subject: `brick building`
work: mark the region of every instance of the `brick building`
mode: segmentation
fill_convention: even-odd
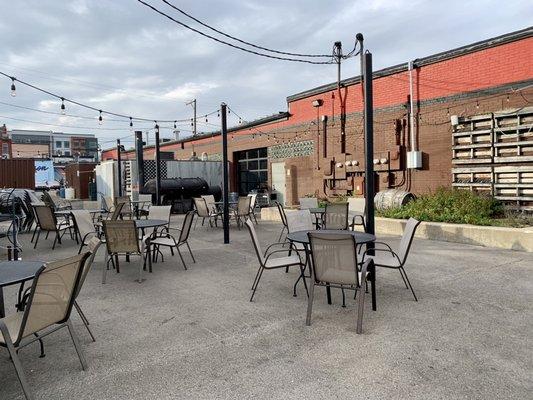
[[[374,72],[374,165],[378,175],[378,189],[399,188],[418,194],[430,191],[440,186],[467,186],[474,190],[488,188],[495,194],[499,170],[517,177],[500,176],[503,183],[515,178],[515,194],[511,196],[519,205],[523,199],[533,201],[533,110],[528,108],[533,100],[533,27],[415,60],[411,73],[407,62]],[[363,108],[361,77],[357,76],[341,81],[315,88],[287,97],[288,111],[229,129],[229,159],[231,163],[231,189],[243,193],[260,185],[267,185],[279,191],[287,204],[296,204],[298,198],[311,193],[325,198],[345,194],[360,195],[364,177]],[[180,140],[161,144],[161,151],[174,152],[176,159],[188,159],[193,151],[210,159],[221,159],[221,132],[211,132]],[[422,168],[412,169],[406,167],[406,151],[417,150],[422,153]],[[410,72],[412,77],[414,130],[410,131]],[[103,151],[102,159],[116,159],[116,150]],[[144,148],[145,159],[153,158],[153,145]],[[122,155],[124,159],[134,158],[134,151],[128,151]],[[415,149],[411,148],[410,134],[414,136]],[[502,136],[506,128],[512,133]]]
[[[4,125],[0,127],[0,155],[2,159],[8,159],[12,158],[12,146],[11,139],[8,137],[6,125],[4,123]]]

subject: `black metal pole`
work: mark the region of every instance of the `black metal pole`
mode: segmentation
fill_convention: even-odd
[[[374,157],[373,140],[373,103],[372,80],[372,54],[368,52],[364,54],[364,68],[363,72],[364,86],[364,106],[365,150],[365,182],[366,220],[366,227],[367,233],[375,234],[375,219],[374,197],[375,193],[374,170],[373,161]]]
[[[224,244],[229,244],[230,240],[229,229],[229,184],[228,161],[228,153],[227,130],[227,107],[225,103],[221,103],[221,127],[222,141],[223,163],[223,220],[224,240]]]
[[[136,156],[137,164],[138,180],[139,194],[143,190],[144,184],[144,171],[143,148],[143,144],[142,131],[135,131],[136,143]]]
[[[156,205],[160,205],[160,200],[161,178],[160,154],[159,131],[159,127],[156,123],[155,130],[155,159],[156,185],[155,184],[156,190]]]
[[[121,148],[120,139],[117,139],[117,165],[118,185],[118,197],[122,196],[122,176],[121,155]]]

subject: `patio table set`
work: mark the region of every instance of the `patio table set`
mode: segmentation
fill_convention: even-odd
[[[229,200],[228,205],[230,213],[229,215],[230,223],[233,219],[239,229],[240,229],[246,219],[249,218],[253,220],[256,224],[258,223],[255,212],[257,206],[256,201],[257,194],[248,194],[250,195],[238,197],[238,200]],[[195,209],[199,218],[202,218],[202,227],[204,223],[206,219],[211,227],[218,227],[218,219],[223,220],[223,215],[224,201],[215,201],[215,197],[212,195],[203,195],[198,198],[193,198]]]
[[[315,286],[322,286],[326,288],[327,303],[332,305],[331,288],[337,288],[342,290],[343,308],[346,303],[345,290],[354,290],[357,303],[357,312],[356,333],[362,333],[364,297],[370,283],[373,310],[377,310],[376,299],[376,267],[395,269],[399,271],[406,288],[411,290],[414,300],[418,300],[404,268],[416,230],[420,222],[412,218],[407,221],[399,248],[396,252],[388,244],[376,240],[376,236],[366,232],[364,199],[357,199],[352,203],[331,203],[319,208],[317,198],[300,199],[300,210],[286,211],[282,204],[276,203],[283,226],[277,243],[270,244],[265,251],[262,250],[252,221],[248,219],[245,224],[249,230],[259,263],[259,267],[252,285],[250,301],[252,302],[264,270],[283,269],[287,272],[292,267],[298,267],[300,272],[293,288],[293,296],[296,296],[296,289],[299,282],[303,282],[308,298],[306,324],[310,326]],[[364,231],[355,230],[360,225]],[[285,241],[281,240],[286,231]]]
[[[0,347],[7,348],[26,398],[33,398],[17,354],[18,350],[36,341],[40,342],[41,356],[44,356],[43,337],[65,327],[69,330],[83,369],[87,365],[70,320],[71,309],[75,308],[93,341],[96,341],[87,319],[76,299],[91,268],[96,253],[101,245],[106,245],[105,261],[103,268],[102,283],[106,283],[106,276],[111,263],[116,272],[120,273],[119,256],[125,256],[127,262],[132,255],[140,256],[138,281],[142,282],[142,273],[148,263],[148,270],[152,273],[152,262],[163,256],[160,247],[169,247],[173,256],[176,249],[186,271],[186,264],[179,248],[186,246],[194,263],[194,256],[188,242],[189,234],[195,214],[193,210],[186,214],[181,229],[170,227],[171,206],[150,206],[146,211],[146,219],[133,218],[140,215],[141,207],[135,213],[128,197],[116,198],[113,207],[100,210],[73,210],[68,205],[54,210],[54,204],[36,203],[32,205],[36,224],[31,240],[36,248],[41,233],[54,234],[53,250],[67,231],[79,246],[78,254],[63,260],[46,263],[39,261],[0,261]],[[6,315],[3,288],[19,285],[15,307],[17,312]]]

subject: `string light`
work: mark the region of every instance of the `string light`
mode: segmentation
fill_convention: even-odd
[[[178,122],[176,121],[174,121],[173,128],[176,129],[177,127],[176,123]]]
[[[64,99],[62,96],[61,101],[61,114],[64,115],[65,115],[66,111],[65,108]]]
[[[100,109],[99,111],[99,115],[98,122],[99,120],[99,125],[102,125],[103,121],[102,115],[102,111]]]
[[[476,109],[479,109],[479,101],[476,101]]]
[[[129,117],[130,121],[129,124],[130,128],[133,128],[133,124],[132,117]]]
[[[16,96],[16,91],[15,82],[16,78],[12,77],[11,78],[12,82],[11,87],[11,96],[14,97]]]

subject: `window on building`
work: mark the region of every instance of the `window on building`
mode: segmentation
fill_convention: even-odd
[[[9,144],[7,143],[2,143],[2,155],[9,155]]]
[[[70,148],[70,142],[68,141],[64,141],[64,143],[63,147],[66,148]]]
[[[238,190],[241,195],[247,195],[250,191],[259,189],[266,186],[268,182],[268,169],[267,148],[260,148],[239,152],[237,153],[235,158],[237,162],[237,170]]]
[[[55,147],[58,148],[62,148],[62,141],[56,141],[55,143]]]

